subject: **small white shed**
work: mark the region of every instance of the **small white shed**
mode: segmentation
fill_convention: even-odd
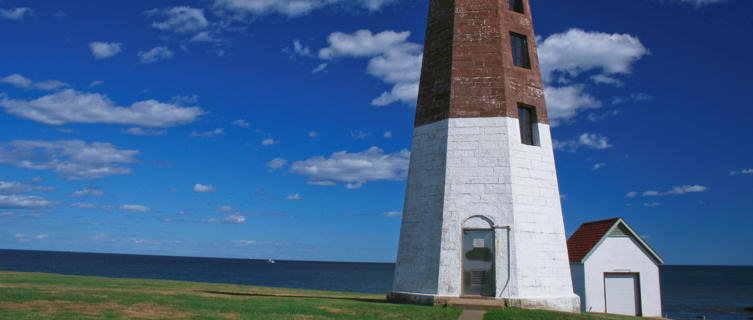
[[[665,262],[621,217],[606,220],[585,223],[568,239],[568,247],[574,291],[581,299],[582,311],[652,317],[662,317],[659,266]]]

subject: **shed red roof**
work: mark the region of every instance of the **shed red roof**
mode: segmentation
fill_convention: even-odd
[[[567,243],[570,262],[582,262],[583,259],[605,235],[621,218],[613,218],[610,219],[586,223],[582,224],[578,230],[568,239]]]

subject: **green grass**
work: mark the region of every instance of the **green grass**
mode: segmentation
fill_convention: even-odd
[[[234,285],[155,280],[105,278],[0,271],[0,319],[228,319],[280,319],[303,320],[338,319],[397,319],[426,320],[454,320],[459,319],[462,309],[391,304],[386,302],[384,295],[288,289]],[[506,319],[513,320],[623,320],[636,318],[590,314],[571,314],[509,308],[502,310],[489,311],[484,320]]]
[[[68,276],[34,273],[0,272],[0,319],[129,319],[133,318],[152,319],[292,319],[296,320],[339,319],[404,319],[455,320],[459,317],[461,309],[389,304],[382,295],[271,288],[235,285],[211,284],[171,281]]]
[[[632,317],[613,315],[583,313],[585,314],[573,314],[556,312],[532,310],[526,310],[514,308],[508,308],[501,310],[496,310],[488,311],[483,320],[634,320],[639,318]]]

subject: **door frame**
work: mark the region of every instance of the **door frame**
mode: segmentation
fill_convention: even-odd
[[[603,272],[603,282],[604,314],[608,313],[607,300],[607,296],[606,279],[608,275],[634,275],[635,290],[636,316],[641,318],[643,314],[642,309],[642,293],[640,277],[640,272]]]
[[[461,228],[460,237],[460,250],[459,254],[461,265],[460,263],[461,271],[460,269],[461,277],[461,284],[460,288],[461,293],[461,297],[476,298],[496,298],[496,283],[497,277],[496,270],[497,256],[496,233],[496,229],[492,227],[488,228]],[[493,281],[495,286],[495,295],[490,297],[491,296],[475,295],[466,295],[465,290],[465,258],[464,260],[465,253],[463,248],[464,246],[464,231],[487,231],[491,232],[494,249],[492,253],[492,269],[494,272],[494,277]]]

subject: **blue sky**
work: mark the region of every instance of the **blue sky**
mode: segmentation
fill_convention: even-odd
[[[228,257],[393,262],[396,255],[428,1],[408,0],[276,0],[128,1],[38,1],[0,0],[0,209],[0,248]],[[753,225],[753,112],[748,96],[753,80],[753,26],[751,1],[659,0],[614,1],[586,0],[575,2],[531,1],[553,130],[566,229],[569,235],[583,222],[622,216],[671,264],[753,265],[749,226]]]

